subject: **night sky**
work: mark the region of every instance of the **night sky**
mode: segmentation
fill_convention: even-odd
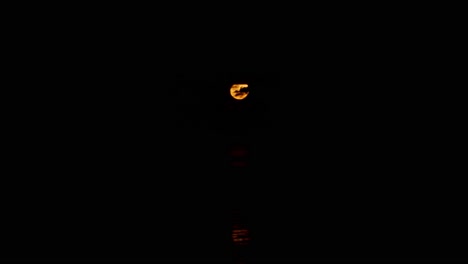
[[[85,260],[231,262],[232,258],[231,228],[233,208],[240,207],[253,237],[247,253],[249,260],[272,260],[290,263],[294,260],[366,260],[467,259],[466,204],[466,149],[462,147],[465,98],[449,89],[463,90],[452,75],[461,74],[460,57],[452,45],[463,42],[447,36],[463,36],[455,25],[462,25],[451,10],[446,20],[438,6],[429,11],[430,4],[382,6],[333,3],[329,8],[295,6],[288,12],[282,3],[276,11],[273,4],[243,6],[237,3],[215,11],[212,5],[200,8],[219,17],[212,18],[196,10],[198,1],[193,8],[178,4],[173,15],[161,7],[115,10],[118,5],[70,7],[24,5],[8,12],[5,41],[7,58],[0,96],[1,106],[2,158],[0,180],[0,260]],[[250,162],[242,174],[229,166],[228,150],[235,145],[246,146]],[[242,102],[233,101],[228,89],[235,83],[248,83],[250,93]],[[224,26],[221,20],[228,20],[232,25]]]
[[[21,96],[11,104],[15,115],[15,152],[9,157],[16,165],[16,174],[11,176],[9,192],[15,201],[9,205],[11,231],[7,236],[10,255],[26,257],[19,249],[26,248],[30,257],[187,259],[191,260],[210,259],[230,260],[230,234],[231,208],[241,202],[247,215],[253,238],[251,246],[253,259],[285,259],[445,257],[456,255],[463,247],[450,238],[457,232],[460,211],[456,206],[460,195],[448,181],[427,174],[450,175],[446,161],[437,156],[437,142],[431,143],[437,111],[427,107],[424,94],[394,85],[399,81],[379,69],[351,70],[330,65],[308,73],[272,71],[178,71],[150,78],[146,72],[137,70],[124,76],[110,70],[85,80],[115,80],[115,86],[100,90],[80,86],[81,78],[67,91],[54,89]],[[236,174],[226,166],[226,149],[232,144],[246,144],[253,159],[245,174]],[[250,93],[241,105],[230,97],[229,88],[234,83],[249,83]],[[70,75],[54,80],[60,84],[77,76]],[[233,114],[228,107],[241,107],[241,114]],[[127,90],[126,84],[141,88]]]

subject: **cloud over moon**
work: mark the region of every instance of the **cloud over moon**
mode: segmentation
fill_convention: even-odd
[[[245,98],[249,93],[249,89],[247,84],[233,84],[230,89],[230,93],[233,98],[237,100],[241,100]]]

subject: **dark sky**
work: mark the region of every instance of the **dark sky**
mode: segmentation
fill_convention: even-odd
[[[442,49],[435,42],[434,29],[446,32],[453,26],[441,26],[430,12],[400,7],[407,14],[383,16],[382,9],[362,17],[340,4],[324,12],[319,8],[303,17],[314,19],[300,24],[313,27],[302,30],[295,25],[249,27],[252,33],[236,43],[235,32],[225,28],[228,37],[222,40],[215,22],[215,41],[208,40],[207,53],[196,45],[203,38],[197,26],[181,32],[169,27],[171,38],[166,38],[154,25],[168,23],[149,22],[155,15],[140,16],[132,26],[124,13],[115,12],[120,18],[84,23],[82,15],[75,17],[63,12],[73,23],[33,10],[10,19],[15,50],[8,50],[13,57],[14,82],[1,95],[4,110],[2,131],[6,143],[1,186],[3,231],[0,235],[2,257],[67,257],[204,259],[230,256],[229,240],[231,207],[238,199],[243,200],[256,241],[254,257],[275,259],[282,258],[377,257],[457,257],[466,252],[466,217],[462,217],[465,195],[463,175],[454,164],[464,163],[461,144],[454,139],[463,124],[458,108],[465,105],[452,103],[456,95],[442,96],[440,91],[453,84],[433,66],[448,65],[437,61],[432,51]],[[226,167],[225,151],[231,144],[246,144],[252,153],[252,164],[245,175],[237,175]],[[251,91],[241,105],[233,103],[228,90],[233,83],[248,83]],[[231,57],[216,58],[248,70],[222,70],[220,64],[204,60],[218,50]],[[254,70],[254,57],[267,65],[271,70]],[[237,115],[225,110],[230,107],[241,107],[245,113]],[[172,39],[173,34],[187,39],[164,44],[162,39]],[[173,70],[172,66],[184,67],[182,61],[194,63],[185,70]],[[251,57],[238,47],[251,48],[258,48]],[[250,22],[257,16],[252,14],[235,21]],[[286,54],[292,61],[282,62],[281,53]],[[204,63],[211,64],[212,69],[201,70]],[[430,20],[412,15],[426,13]],[[234,47],[221,47],[223,42],[232,43]],[[254,46],[254,36],[263,40]],[[169,54],[167,63],[161,54]]]
[[[436,216],[457,219],[456,203],[459,191],[448,192],[452,185],[428,174],[448,175],[446,163],[435,156],[437,144],[430,144],[437,112],[419,89],[408,90],[408,85],[387,72],[369,67],[348,68],[330,64],[307,73],[274,71],[216,72],[175,72],[152,77],[147,72],[136,70],[126,75],[113,71],[104,71],[98,76],[76,79],[68,90],[47,89],[21,95],[10,110],[15,112],[16,148],[10,159],[15,160],[18,175],[43,175],[24,182],[13,176],[10,190],[17,204],[10,212],[20,212],[10,219],[21,235],[11,234],[10,249],[25,246],[23,238],[34,237],[25,244],[32,249],[38,243],[60,248],[64,256],[78,255],[172,257],[194,256],[223,258],[229,255],[228,244],[230,211],[236,195],[248,197],[247,209],[253,232],[257,235],[256,257],[302,257],[306,258],[337,257],[367,257],[372,251],[372,257],[443,256],[458,252],[460,244],[452,243],[448,234],[456,232],[457,224],[436,228]],[[226,148],[233,142],[249,146],[255,161],[243,177],[235,176],[224,165]],[[229,96],[229,87],[234,83],[249,83],[250,95],[240,105]],[[77,76],[72,75],[54,79],[57,84],[68,82]],[[31,251],[33,255],[54,255],[50,249]],[[229,106],[242,108],[245,113],[233,114],[226,110]],[[103,85],[104,89],[94,89],[106,80],[114,80],[114,85]],[[70,241],[72,248],[56,242]],[[232,184],[236,181],[244,184],[241,189]],[[89,88],[79,83],[94,83]],[[127,89],[127,84],[138,88]]]

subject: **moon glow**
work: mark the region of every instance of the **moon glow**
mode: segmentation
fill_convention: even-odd
[[[248,88],[248,84],[233,84],[230,89],[230,93],[233,98],[237,100],[241,100],[245,98],[246,98],[249,93]]]

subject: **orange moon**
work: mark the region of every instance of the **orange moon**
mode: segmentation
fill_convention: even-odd
[[[230,89],[230,93],[233,98],[237,100],[241,100],[245,98],[246,98],[249,93],[245,88],[248,88],[248,84],[233,84]]]

